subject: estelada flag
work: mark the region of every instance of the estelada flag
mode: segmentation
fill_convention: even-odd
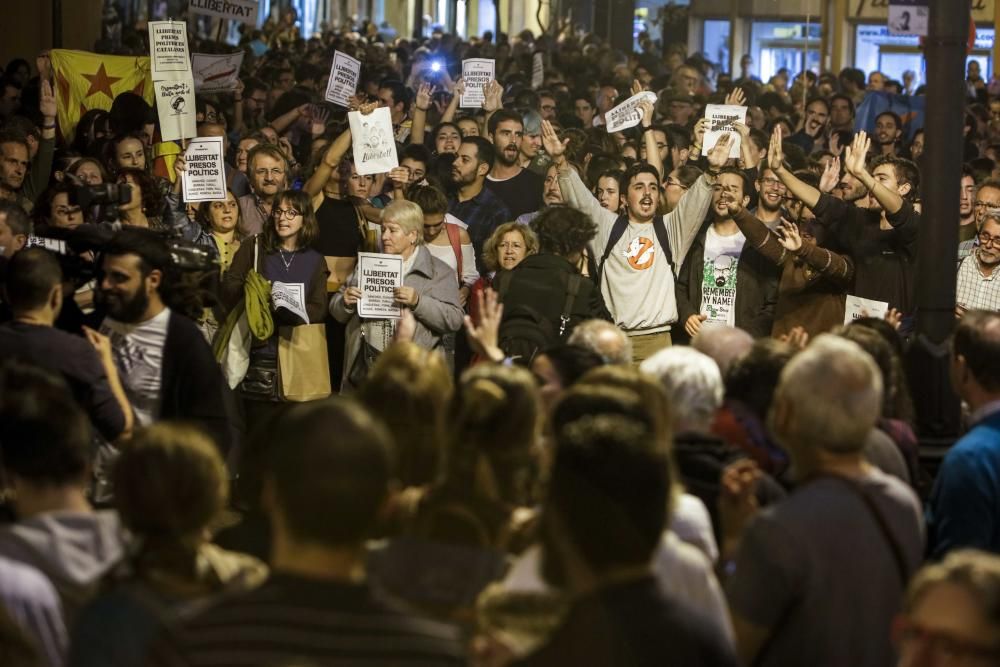
[[[49,53],[54,74],[59,126],[63,137],[70,140],[81,115],[92,108],[109,110],[115,97],[124,92],[133,92],[141,96],[152,106],[154,101],[154,90],[152,84],[149,57],[125,56],[110,56],[75,50],[54,49]]]

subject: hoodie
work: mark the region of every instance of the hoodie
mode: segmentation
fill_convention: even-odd
[[[122,558],[124,550],[124,539],[117,513],[112,511],[100,511],[89,513],[56,511],[42,514],[10,525],[0,530],[0,555],[35,567],[47,576],[60,596],[68,628],[72,625],[76,613],[95,593],[102,577]]]

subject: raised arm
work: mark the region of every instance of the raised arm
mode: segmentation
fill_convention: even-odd
[[[452,96],[446,108],[441,117],[441,122],[452,122],[457,111],[461,96],[464,92],[465,87],[463,78],[459,78],[455,83]]]
[[[790,257],[788,250],[782,244],[778,236],[773,232],[761,221],[736,201],[732,201],[727,206],[730,214],[751,247],[769,260],[779,265],[784,264]]]
[[[661,182],[666,180],[667,175],[664,171],[664,165],[659,153],[659,146],[657,145],[655,133],[652,128],[653,116],[653,104],[646,99],[639,103],[638,107],[642,114],[641,123],[642,133],[646,154],[645,162],[656,168]]]
[[[345,129],[329,146],[313,174],[303,186],[303,191],[312,196],[320,193],[330,177],[337,168],[341,160],[351,146],[351,132],[349,124]]]
[[[270,122],[270,126],[279,134],[285,132],[294,122],[307,113],[310,104],[303,104],[282,115]]]
[[[782,134],[780,125],[775,127],[770,140],[767,156],[769,168],[776,174],[792,195],[804,203],[809,209],[814,208],[821,194],[819,190],[795,177],[793,173],[784,167],[782,145]]]
[[[877,200],[887,215],[896,214],[903,206],[903,200],[899,193],[890,189],[868,172],[865,161],[871,143],[865,131],[859,131],[855,136],[850,147],[846,147],[845,154],[845,169],[859,180]]]
[[[547,154],[551,157],[558,170],[560,188],[567,205],[588,215],[594,222],[600,226],[609,228],[618,216],[614,212],[603,208],[568,162],[565,156],[565,147],[568,142],[560,139],[549,121],[543,120],[541,125],[543,145]]]
[[[671,242],[671,251],[676,274],[701,227],[711,204],[712,188],[715,182],[715,174],[727,163],[732,139],[730,133],[722,135],[707,156],[709,170],[702,175],[680,199],[676,208],[665,217],[666,229]]]
[[[425,139],[426,121],[427,113],[431,100],[431,95],[433,91],[432,85],[426,82],[422,82],[418,89],[414,103],[411,130],[409,138],[410,143],[422,145]]]

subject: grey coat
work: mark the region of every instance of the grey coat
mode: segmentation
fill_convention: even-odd
[[[460,303],[459,288],[455,272],[443,262],[435,258],[424,247],[418,247],[413,267],[404,277],[404,285],[415,288],[419,296],[418,305],[412,310],[416,323],[413,342],[424,348],[433,349],[439,346],[443,335],[458,331],[462,324],[464,312]],[[337,321],[347,324],[342,391],[354,390],[348,375],[361,348],[361,320],[354,309],[348,309],[343,302],[346,288],[357,285],[357,275],[353,274],[330,300],[330,312]]]

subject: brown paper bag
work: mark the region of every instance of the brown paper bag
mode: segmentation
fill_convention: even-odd
[[[331,396],[331,384],[327,348],[325,325],[321,323],[280,328],[278,351],[282,396],[283,400],[299,402],[322,399]]]

